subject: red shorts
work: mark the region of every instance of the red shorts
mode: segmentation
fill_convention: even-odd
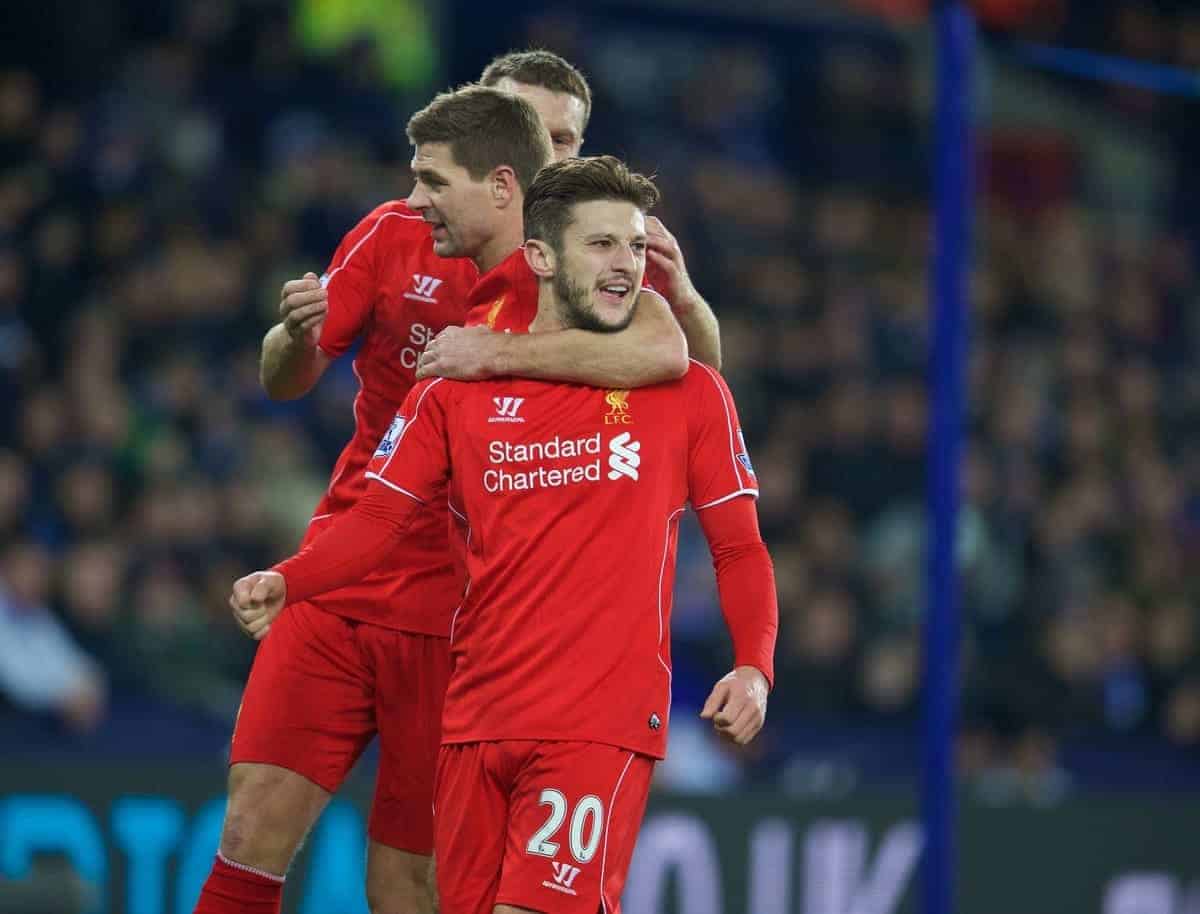
[[[583,742],[502,741],[442,746],[437,769],[436,840],[437,879],[442,914],[491,914],[495,904],[506,904],[550,914],[620,914],[619,901],[644,812],[654,764],[652,758],[612,746]]]
[[[230,763],[268,763],[299,773],[331,793],[336,792],[375,733],[380,735],[380,760],[368,829],[371,839],[390,847],[423,855],[431,854],[433,790],[443,703],[450,669],[449,639],[410,633],[346,619],[303,602],[287,608],[272,625],[270,633],[259,646],[244,693],[233,737]]]

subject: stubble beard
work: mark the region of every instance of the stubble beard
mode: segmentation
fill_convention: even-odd
[[[636,307],[636,302],[621,322],[614,324],[604,322],[595,311],[588,289],[573,282],[570,276],[564,271],[559,271],[554,278],[554,289],[560,318],[565,327],[605,333],[619,332],[627,327],[632,321]]]

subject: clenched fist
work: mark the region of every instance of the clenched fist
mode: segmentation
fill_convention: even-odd
[[[765,721],[768,687],[767,679],[758,669],[748,666],[739,666],[720,680],[710,694],[700,714],[702,719],[712,720],[717,733],[738,745],[746,745],[757,735]]]
[[[315,273],[309,272],[301,279],[287,281],[282,285],[279,312],[284,326],[292,340],[315,346],[328,310],[328,294]]]
[[[268,632],[271,624],[283,609],[286,597],[286,584],[282,575],[273,571],[258,571],[236,580],[229,603],[236,621],[243,632],[256,640],[261,640]]]

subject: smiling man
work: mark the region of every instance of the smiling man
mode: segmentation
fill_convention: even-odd
[[[436,379],[415,386],[374,454],[365,495],[326,532],[289,560],[236,581],[230,603],[249,632],[266,632],[287,606],[354,583],[410,540],[426,506],[446,503],[464,531],[468,583],[451,627],[452,672],[446,697],[436,784],[435,843],[442,914],[616,914],[656,760],[665,753],[670,709],[670,608],[679,518],[689,503],[696,510],[714,558],[722,607],[733,642],[735,668],[715,685],[701,714],[738,745],[751,741],[763,725],[772,674],[778,611],[770,560],[757,529],[755,478],[730,393],[717,372],[693,360],[684,378],[631,392],[516,378],[471,382]],[[646,212],[658,198],[655,185],[611,157],[561,161],[542,170],[525,196],[525,259],[537,282],[532,337],[589,326],[604,335],[618,332],[634,318],[647,253]]]
[[[445,502],[428,510],[408,543],[365,580],[292,607],[258,649],[232,740],[228,806],[217,859],[196,907],[197,914],[240,914],[278,911],[285,871],[304,836],[372,738],[380,736],[380,761],[369,824],[367,895],[373,913],[431,911],[426,885],[432,841],[433,782],[444,690],[448,675],[450,618],[462,594],[462,576],[453,563]],[[521,95],[475,85],[439,96],[409,121],[415,183],[408,201],[383,204],[348,235],[333,259],[316,301],[300,301],[263,341],[262,383],[274,397],[302,395],[360,337],[355,367],[361,386],[354,404],[355,433],[336,463],[328,490],[317,506],[304,541],[311,542],[350,508],[367,489],[363,471],[415,379],[422,348],[444,327],[464,320],[471,283],[523,242],[522,203],[534,174],[551,159],[548,133],[536,110]],[[558,333],[538,357],[558,377],[627,388],[678,376],[686,370],[687,346],[664,299],[646,291],[648,302],[620,335],[568,330]]]
[[[407,132],[414,149],[410,167],[415,183],[405,204],[420,216],[430,231],[434,252],[438,257],[470,259],[481,273],[492,269],[520,244],[522,195],[547,160],[547,134],[532,106],[522,103],[523,114],[533,118],[527,129],[505,133],[503,121],[516,96],[480,87],[469,87],[426,107],[410,119]]]
[[[380,761],[369,823],[367,895],[374,913],[431,911],[426,882],[432,845],[432,796],[443,697],[449,670],[449,618],[462,593],[462,573],[454,566],[448,540],[449,521],[444,505],[426,512],[415,535],[387,566],[351,586],[292,607],[259,649],[244,692],[230,751],[229,798],[218,856],[195,909],[198,914],[272,914],[279,909],[284,873],[306,833],[375,734],[381,734]],[[417,181],[413,193],[431,218],[405,206],[384,206],[369,226],[343,246],[326,282],[338,301],[307,355],[318,374],[366,328],[355,365],[362,384],[354,405],[355,435],[343,452],[304,539],[310,542],[355,503],[366,487],[362,472],[414,380],[419,348],[442,327],[462,319],[465,294],[479,272],[521,244],[523,194],[550,157],[548,136],[535,110],[516,95],[478,86],[439,96],[411,120]],[[457,271],[439,274],[429,268],[435,244],[453,247]],[[264,348],[264,372],[279,371],[289,349],[272,345],[270,333]]]

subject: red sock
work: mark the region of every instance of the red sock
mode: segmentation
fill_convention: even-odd
[[[218,853],[212,870],[203,887],[193,914],[279,914],[284,878],[229,860]]]

